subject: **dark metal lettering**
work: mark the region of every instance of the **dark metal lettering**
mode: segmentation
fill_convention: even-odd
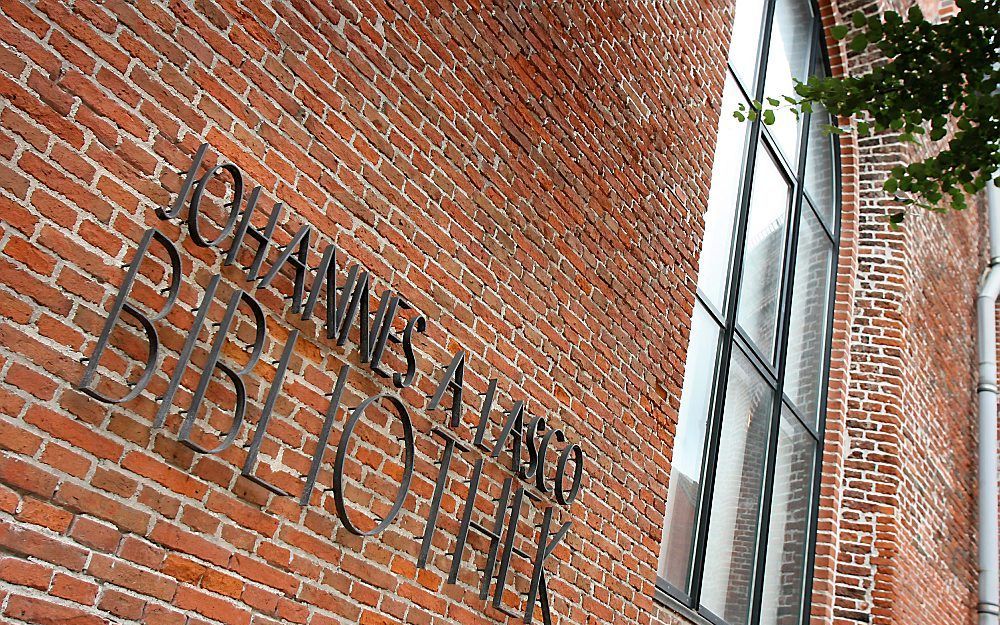
[[[507,584],[507,579],[514,548],[514,540],[517,534],[517,526],[520,520],[525,491],[524,487],[518,487],[513,498],[510,518],[507,527],[503,553],[497,577],[492,604],[495,608],[502,609],[502,596]]]
[[[410,386],[414,380],[416,372],[417,366],[416,356],[413,347],[413,332],[422,333],[426,331],[426,321],[422,314],[418,314],[408,320],[403,332],[402,341],[402,346],[404,357],[406,364],[406,372],[401,376],[398,372],[393,374],[393,383],[396,388],[404,388]],[[402,298],[400,300],[400,307],[407,310],[412,309],[412,306]]]
[[[231,297],[197,387],[186,417],[181,426],[179,437],[180,442],[201,453],[219,453],[230,446],[239,432],[244,416],[246,404],[246,388],[242,378],[251,371],[259,359],[265,339],[266,325],[263,311],[257,301],[243,290],[237,290]],[[222,441],[217,447],[210,449],[203,448],[191,440],[190,435],[213,372],[216,368],[223,372],[232,382],[236,395],[232,424]],[[221,351],[233,324],[233,319],[241,302],[246,303],[252,311],[256,325],[256,337],[248,362],[242,369],[236,370],[220,360]]]
[[[307,225],[300,228],[287,245],[283,247],[268,273],[262,278],[259,284],[260,288],[267,287],[273,280],[285,264],[289,264],[293,267],[294,275],[292,302],[292,312],[298,313],[301,308],[304,292],[305,275],[308,268],[307,263],[312,227]]]
[[[304,506],[308,505],[313,491],[332,428],[336,416],[351,367],[345,364],[341,368],[333,391],[329,395],[331,400],[325,415],[324,421],[311,464],[309,473],[306,480],[304,491],[299,503]]]
[[[350,533],[360,536],[374,536],[385,530],[399,513],[408,493],[413,471],[414,455],[414,439],[412,425],[406,406],[399,398],[388,394],[382,393],[368,398],[353,410],[346,424],[339,443],[334,468],[334,497],[338,516],[345,527]],[[344,497],[343,474],[348,445],[354,429],[368,407],[380,399],[387,399],[396,409],[403,427],[404,459],[404,468],[402,480],[392,507],[387,515],[372,529],[365,531],[357,527],[350,518]]]
[[[207,143],[202,143],[199,147],[182,184],[182,186],[173,204],[169,210],[165,210],[159,207],[155,209],[157,216],[164,220],[172,219],[179,215],[182,209],[183,205],[196,181],[195,177],[207,151],[209,146]]]
[[[243,467],[241,473],[245,477],[279,496],[291,496],[286,491],[265,481],[254,473],[260,448],[287,370],[288,365],[300,332],[294,328],[288,336],[271,385]]]
[[[472,521],[470,526],[490,538],[490,546],[484,570],[479,598],[484,600],[488,598],[498,554],[509,500],[513,482],[513,478],[509,477],[504,480],[500,497],[497,501],[497,509],[493,521],[492,527],[488,528]],[[471,501],[467,501],[467,507],[475,503],[470,492]]]
[[[277,202],[273,207],[264,230],[260,231],[249,223],[245,233],[248,234],[258,242],[258,246],[247,274],[247,279],[252,281],[259,278],[262,266],[267,257],[277,224],[284,207],[283,203]],[[250,215],[246,214],[244,219],[249,222]]]
[[[521,464],[521,446],[523,435],[523,425],[524,401],[520,400],[514,402],[501,431],[491,451],[491,456],[499,459],[508,437],[512,437],[511,454],[511,470],[516,474],[520,474]]]
[[[550,492],[545,483],[545,457],[552,439],[554,437],[560,442],[565,442],[565,433],[560,429],[554,429],[547,432],[543,437],[538,452],[538,466],[534,474],[536,489],[543,493]]]
[[[539,430],[546,429],[546,421],[544,417],[536,416],[531,419],[525,432],[525,444],[528,454],[528,461],[524,463],[519,474],[522,479],[529,480],[541,469],[545,469],[539,466],[544,463],[544,456],[540,456],[536,445],[536,441]]]
[[[450,389],[452,393],[452,404],[450,410],[451,416],[448,425],[453,428],[458,427],[461,422],[462,412],[463,382],[464,374],[465,352],[460,350],[455,355],[447,367],[443,376],[426,410],[433,410],[437,409],[446,391]]]
[[[392,323],[399,305],[399,297],[390,290],[384,290],[381,296],[379,306],[372,324],[367,345],[367,350],[362,350],[360,361],[368,363],[372,370],[379,372],[379,367],[390,333]],[[388,374],[382,373],[386,378]]]
[[[179,356],[166,391],[160,399],[160,406],[153,423],[154,428],[162,427],[172,405],[173,398],[180,385],[183,376],[186,370],[200,333],[205,323],[211,303],[214,299],[216,291],[221,280],[221,276],[215,275],[211,280],[204,293],[201,301],[195,311],[195,317]]]
[[[229,236],[236,224],[239,214],[244,187],[242,172],[232,162],[214,166],[199,181],[192,196],[187,221],[189,234],[193,242],[200,247],[212,247],[216,246]],[[220,171],[228,171],[234,180],[234,188],[231,202],[224,205],[229,207],[229,214],[225,224],[215,239],[207,240],[203,237],[199,225],[201,202],[208,183]]]
[[[533,619],[535,603],[540,593],[543,618],[544,625],[551,625],[551,618],[545,579],[544,563],[567,533],[572,524],[571,520],[564,523],[554,535],[551,541],[548,541],[554,509],[550,506],[545,509],[533,565],[532,578],[525,606],[523,622],[530,625]]]
[[[128,265],[124,281],[119,289],[108,316],[107,320],[90,357],[79,385],[80,390],[101,402],[116,404],[128,401],[138,396],[146,387],[154,374],[159,352],[159,339],[154,323],[162,319],[171,311],[178,297],[182,273],[180,257],[176,248],[172,242],[156,229],[149,229],[144,233],[132,261]],[[135,319],[143,329],[147,340],[147,358],[142,373],[128,391],[121,398],[113,398],[94,390],[95,378],[102,357],[109,343],[111,332],[118,323],[123,312]],[[151,318],[127,301],[139,273],[139,269],[148,252],[153,239],[159,242],[166,251],[170,261],[170,283],[163,308]]]
[[[581,488],[584,456],[581,447],[574,443],[565,448],[560,455],[557,466],[554,495],[558,503],[565,505],[571,504],[577,497]],[[565,493],[564,482],[566,467],[570,455],[572,455],[574,460],[574,471],[573,478],[568,495]]]
[[[433,426],[432,433],[441,437],[446,441],[439,464],[438,474],[425,529],[421,542],[421,548],[417,563],[417,568],[425,568],[436,527],[437,518],[440,510],[441,501],[450,470],[454,452],[456,448],[462,451],[470,451],[469,447],[461,442],[448,431],[438,426]]]
[[[474,438],[474,445],[483,451],[489,452],[493,449],[485,444],[484,440],[489,420],[489,416],[496,396],[498,380],[495,377],[489,380],[488,386],[481,409],[479,421],[476,430]]]

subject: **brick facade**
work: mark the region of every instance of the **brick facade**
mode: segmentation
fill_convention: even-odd
[[[275,624],[519,622],[532,584],[532,561],[515,553],[499,610],[478,595],[491,544],[480,531],[470,537],[455,584],[447,584],[469,480],[483,459],[475,517],[486,525],[506,489],[509,456],[456,448],[424,568],[419,553],[449,434],[471,443],[491,377],[498,388],[487,442],[516,402],[566,434],[548,453],[548,483],[560,450],[577,442],[585,456],[581,496],[569,506],[525,500],[515,547],[532,557],[545,505],[554,505],[553,525],[573,524],[544,566],[554,623],[683,623],[683,617],[654,601],[655,574],[732,10],[730,1],[505,4],[206,1],[12,1],[0,3],[0,448],[0,614],[11,623]],[[972,304],[982,247],[980,214],[914,217],[901,234],[887,230],[880,174],[907,155],[889,136],[843,146],[844,202],[824,476],[812,611],[815,623],[971,623],[975,599]],[[195,153],[209,143],[205,166],[231,161],[245,178],[244,201],[261,186],[253,227],[263,230],[276,201],[284,204],[262,275],[304,224],[312,225],[307,289],[326,245],[338,248],[339,281],[356,262],[371,276],[372,312],[386,288],[398,294],[427,320],[413,340],[417,367],[414,384],[399,390],[363,362],[356,329],[341,346],[325,334],[323,304],[311,320],[297,312],[290,266],[265,287],[247,279],[258,244],[247,239],[231,265],[223,264],[232,235],[216,246],[199,247],[182,219],[157,217],[176,200]],[[147,228],[158,228],[180,252],[178,303],[156,326],[161,355],[149,386],[135,399],[109,407],[77,389],[124,274]],[[414,427],[413,477],[399,517],[378,536],[362,538],[344,529],[332,490],[336,450],[350,408],[383,391],[400,395]],[[219,323],[231,293],[242,288],[260,302],[267,324],[260,360],[245,377],[248,411],[230,446],[218,454],[198,453],[178,441],[217,331],[209,324],[197,333],[189,367],[177,368],[204,294],[221,275],[207,320]],[[346,456],[344,498],[362,530],[388,514],[405,469],[399,414],[383,403],[360,422]],[[100,373],[100,392],[118,396],[141,376],[148,343],[134,325],[116,327]],[[191,433],[193,443],[212,447],[231,426],[235,389],[216,371]],[[156,246],[133,293],[148,317],[163,307],[171,277],[166,255]],[[429,409],[444,367],[465,350],[463,422],[447,429],[453,395]],[[299,502],[342,366],[351,366],[312,496]],[[220,354],[239,369],[256,335],[244,304]],[[228,173],[206,188],[202,227],[209,239],[225,220]],[[257,429],[264,432],[251,474],[292,496],[280,496],[241,474]],[[406,371],[406,353],[390,343],[383,362],[390,373]],[[834,71],[854,71],[873,59],[848,59],[833,45]],[[257,427],[275,377],[277,392],[267,428]],[[855,7],[821,4],[829,26]],[[275,363],[297,335],[283,379]],[[175,397],[161,400],[176,370],[181,384]]]

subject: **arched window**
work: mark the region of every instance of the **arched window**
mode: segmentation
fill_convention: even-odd
[[[796,120],[790,112],[780,113],[773,124],[741,123],[731,116],[738,105],[793,94],[794,80],[827,71],[819,15],[809,0],[737,0],[693,317],[667,499],[657,585],[661,599],[685,610],[699,621],[733,625],[798,625],[804,622],[810,586],[826,392],[839,208],[837,149],[834,140],[821,131],[831,120],[822,110]]]

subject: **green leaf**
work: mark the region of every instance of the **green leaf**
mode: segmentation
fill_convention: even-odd
[[[899,230],[902,223],[904,219],[905,213],[901,211],[889,214],[889,225],[892,230]]]
[[[849,22],[833,26],[829,32],[834,38],[848,41],[853,54],[879,52],[858,74],[842,77],[811,76],[794,84],[794,93],[766,100],[768,109],[781,108],[774,103],[775,98],[797,115],[826,109],[834,120],[855,118],[858,136],[894,129],[897,142],[919,142],[922,135],[936,143],[933,157],[914,152],[906,159],[910,166],[895,167],[885,190],[902,195],[896,200],[906,206],[918,206],[931,211],[960,210],[968,204],[967,194],[978,192],[987,181],[1000,177],[1000,154],[995,141],[1000,134],[1000,72],[996,68],[996,42],[1000,40],[1000,15],[997,10],[997,0],[955,0],[959,11],[944,20],[928,22],[917,6],[902,15],[894,11],[851,14]],[[748,108],[746,117],[772,123],[774,111],[764,113],[757,102],[752,117]],[[825,134],[842,134],[844,130],[813,120]]]
[[[764,124],[769,125],[774,124],[775,120],[775,114],[774,110],[770,109],[763,110],[763,117],[762,117]]]
[[[746,117],[745,114],[744,114],[739,111],[733,111],[732,115],[735,118],[739,121],[742,122],[746,121]]]
[[[772,106],[776,107],[781,105],[781,101],[777,99],[772,97],[767,97],[766,99],[768,103]]]
[[[898,183],[896,179],[889,177],[883,183],[883,189],[888,193],[895,193],[898,187]]]

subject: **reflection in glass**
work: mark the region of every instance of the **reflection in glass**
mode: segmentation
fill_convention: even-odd
[[[784,392],[796,405],[807,420],[816,424],[824,361],[829,278],[832,260],[832,245],[812,211],[803,203],[797,247],[785,377]]]
[[[673,452],[659,562],[659,574],[676,588],[687,591],[701,483],[702,460],[715,371],[719,329],[715,322],[700,304],[696,304],[692,323],[678,423],[673,446]]]
[[[762,143],[757,156],[750,201],[744,256],[743,279],[740,290],[737,319],[741,327],[745,330],[764,356],[773,359],[778,306],[790,188],[767,148]]]
[[[724,310],[725,293],[733,235],[733,227],[737,209],[740,177],[747,126],[732,116],[739,103],[744,101],[733,79],[728,74],[724,93],[707,210],[705,218],[705,232],[700,260],[698,285],[704,296],[720,311]]]
[[[812,16],[808,0],[777,0],[770,39],[765,82],[765,97],[780,99],[784,96],[794,96],[795,80],[805,80],[808,71],[810,44],[813,39]],[[779,147],[793,165],[797,155],[798,133],[798,122],[790,112],[779,110],[774,124],[769,127]]]
[[[719,452],[708,535],[701,604],[731,625],[745,625],[747,621],[753,575],[761,489],[773,395],[773,390],[760,376],[738,347],[734,347],[726,393]]]
[[[805,559],[809,528],[809,513],[812,496],[813,469],[817,443],[787,408],[783,407],[778,438],[768,536],[760,623],[770,625],[798,625],[802,606]]]
[[[736,0],[734,23],[730,47],[729,64],[743,85],[751,94],[754,90],[753,85],[753,78],[759,46],[764,5],[764,0]]]
[[[834,164],[833,137],[824,133],[823,128],[831,124],[831,119],[827,111],[821,107],[818,107],[810,117],[809,130],[804,177],[806,190],[813,200],[825,222],[831,225],[834,206]]]

